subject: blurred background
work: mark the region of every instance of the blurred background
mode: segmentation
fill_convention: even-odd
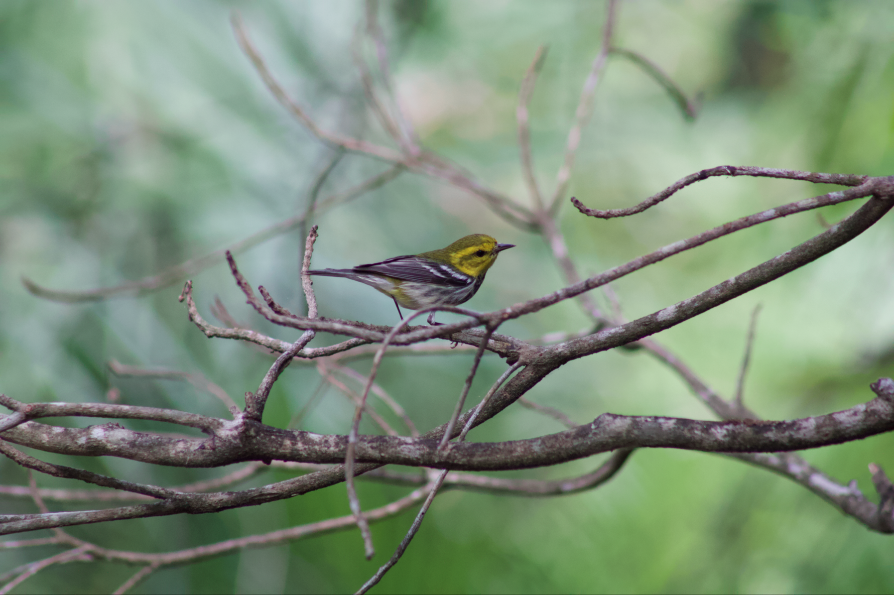
[[[34,297],[22,285],[22,277],[57,290],[87,290],[141,280],[304,212],[310,187],[333,155],[277,104],[237,45],[228,19],[239,10],[249,34],[284,87],[327,129],[384,143],[388,140],[365,105],[350,46],[364,9],[362,2],[37,2],[5,0],[0,5],[0,391],[20,401],[105,401],[111,390],[122,402],[226,416],[220,403],[184,383],[115,378],[107,371],[107,361],[204,374],[235,398],[256,387],[272,360],[245,345],[203,337],[177,300],[184,279],[149,295],[65,304]],[[439,496],[409,551],[378,588],[380,593],[631,592],[892,592],[891,538],[871,532],[788,480],[721,456],[656,449],[636,452],[621,474],[600,490],[561,498],[538,499],[450,491]],[[620,4],[615,43],[656,61],[689,95],[701,94],[702,108],[695,122],[686,121],[663,90],[629,61],[612,57],[596,95],[593,115],[585,130],[569,192],[593,208],[627,207],[699,169],[729,164],[874,175],[894,172],[894,3],[881,0],[749,2],[631,0]],[[515,112],[520,81],[540,45],[550,46],[531,104],[532,152],[542,190],[550,195],[584,79],[600,44],[606,4],[592,1],[498,2],[396,0],[379,7],[399,96],[426,147],[460,165],[483,183],[529,205],[520,167]],[[890,215],[852,243],[785,278],[656,337],[725,397],[733,394],[751,313],[761,303],[745,403],[767,419],[797,418],[842,409],[873,398],[868,383],[894,373],[894,220]],[[314,267],[340,267],[438,248],[468,233],[487,233],[519,247],[502,255],[469,307],[483,312],[544,295],[564,285],[548,248],[539,237],[513,227],[468,194],[439,181],[405,173],[380,189],[319,213]],[[366,563],[356,530],[155,572],[135,593],[331,593],[355,590],[391,556],[416,510],[372,526],[378,556]],[[737,217],[831,190],[797,181],[714,178],[691,187],[641,216],[604,222],[584,217],[566,203],[560,223],[580,273],[590,275]],[[604,412],[712,418],[675,375],[642,353],[605,353],[563,366],[527,396],[584,424]],[[748,230],[651,267],[613,286],[628,318],[636,318],[696,294],[823,231],[823,219],[810,212]],[[344,487],[338,486],[288,501],[205,516],[161,518],[73,528],[70,533],[112,548],[166,552],[348,514]],[[472,357],[460,354],[386,359],[378,380],[425,431],[449,418]],[[264,422],[326,433],[347,433],[353,408],[310,367],[291,366],[274,388]],[[304,309],[298,276],[303,238],[293,229],[238,255],[241,271],[295,312]],[[812,464],[875,497],[866,466],[874,461],[894,473],[894,435],[803,453]],[[338,279],[316,280],[321,315],[389,325],[397,322],[392,302],[364,286]],[[113,591],[136,568],[102,562],[55,567],[22,583],[14,593]],[[298,332],[273,327],[252,313],[222,261],[191,276],[198,308],[207,319],[216,296],[239,322],[292,342]],[[223,475],[227,470],[160,469],[120,460],[68,460],[40,453],[40,457],[136,481],[170,486]],[[558,422],[514,406],[470,435],[471,440],[518,439],[560,431]],[[500,328],[522,339],[588,328],[576,303],[566,302]],[[382,162],[348,154],[322,187],[321,200],[384,170]],[[372,508],[409,492],[408,488],[360,482],[363,507]],[[567,478],[598,466],[600,458],[506,476]],[[503,360],[486,357],[469,397],[476,401],[505,368]],[[4,553],[0,573],[59,550],[39,548]],[[25,472],[0,460],[2,483],[26,484]],[[35,512],[28,499],[1,499],[4,512]],[[833,223],[858,207],[849,203],[821,211]],[[252,481],[256,486],[289,477],[289,473],[273,470]],[[83,487],[38,475],[40,487]],[[350,366],[365,374],[371,362],[357,359]],[[312,346],[338,340],[321,335]]]

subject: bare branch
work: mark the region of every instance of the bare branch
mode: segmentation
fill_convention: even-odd
[[[109,370],[119,377],[145,377],[176,380],[184,380],[193,385],[196,389],[207,392],[218,398],[230,410],[239,408],[235,402],[220,386],[210,381],[199,373],[190,373],[174,370],[166,370],[162,369],[150,370],[122,364],[116,360],[108,361]]]
[[[345,460],[345,477],[350,506],[364,542],[366,558],[371,559],[374,555],[374,550],[368,524],[365,519],[362,512],[354,483],[355,450],[358,437],[359,425],[369,392],[376,376],[384,354],[391,340],[414,319],[422,315],[436,310],[436,308],[424,308],[417,311],[394,327],[385,338],[373,361],[373,365],[359,403],[356,408],[348,439]],[[487,340],[483,340],[481,345],[486,345]]]
[[[486,334],[475,354],[471,368],[464,385],[460,396],[439,445],[439,449],[443,449],[447,443],[452,437],[453,430],[465,404],[465,400],[471,387],[473,381],[491,334],[497,329],[489,325],[486,328]]]
[[[734,398],[734,402],[737,408],[742,409],[743,405],[743,400],[744,382],[750,361],[756,326],[758,316],[762,307],[758,305],[753,309],[746,342],[745,352],[738,376]]]
[[[542,235],[547,242],[557,262],[567,285],[574,285],[580,283],[581,279],[570,257],[564,237],[560,230],[556,221],[546,212],[540,211],[539,215],[540,229]],[[581,293],[576,297],[584,311],[595,323],[601,327],[607,324],[607,320],[604,314],[596,304],[591,293]]]
[[[395,553],[386,564],[379,568],[375,575],[361,587],[358,593],[365,593],[373,586],[378,583],[381,579],[400,559],[419,529],[423,519],[448,474],[448,470],[443,470],[433,483],[425,502],[418,512],[410,529],[403,539]],[[514,364],[507,369],[493,385],[483,398],[472,414],[467,420],[458,438],[458,442],[462,442],[472,427],[477,416],[482,409],[511,374],[519,368],[521,364]],[[455,420],[452,418],[447,430],[444,435],[449,437]],[[444,443],[443,439],[437,450],[442,450]],[[474,370],[470,375],[470,379],[474,374]],[[483,352],[479,350],[478,356]]]
[[[355,31],[351,46],[353,59],[360,75],[363,90],[367,101],[382,127],[391,138],[401,146],[403,152],[407,154],[413,154],[407,151],[406,141],[398,124],[392,117],[387,108],[377,94],[372,74],[361,52],[362,35],[359,24]],[[369,15],[371,2],[367,2],[367,15]]]
[[[247,36],[239,16],[234,14],[232,23],[240,46],[252,62],[265,84],[277,100],[316,137],[328,145],[363,154],[417,171],[438,179],[444,180],[454,186],[465,190],[484,200],[496,213],[514,225],[528,229],[533,227],[530,212],[502,194],[487,188],[444,160],[425,153],[417,155],[405,155],[383,146],[329,132],[319,127],[303,108],[288,95],[269,70],[264,61]]]
[[[395,119],[402,133],[399,141],[405,153],[415,156],[419,154],[419,140],[415,130],[407,117],[400,98],[396,93],[390,66],[387,47],[382,29],[378,21],[378,2],[374,0],[367,0],[366,7],[367,33],[374,43],[379,66],[384,88],[394,107],[396,115]]]
[[[342,382],[336,378],[321,361],[318,365],[318,370],[325,381],[336,387],[341,392],[351,400],[352,400],[356,406],[361,406],[361,397]],[[393,436],[399,435],[377,412],[367,402],[363,407],[363,411],[387,434]],[[365,382],[365,378],[361,381]],[[377,391],[373,390],[374,394]]]
[[[576,198],[572,197],[571,201],[580,212],[588,216],[605,219],[628,216],[640,213],[660,203],[687,186],[711,177],[724,176],[734,177],[738,176],[761,177],[807,181],[819,184],[834,184],[848,186],[861,186],[869,180],[869,176],[857,175],[831,174],[746,166],[721,166],[713,168],[702,170],[683,178],[672,185],[635,206],[622,209],[599,210],[585,207],[581,201]]]
[[[33,563],[26,565],[24,570],[13,580],[9,582],[0,589],[0,595],[5,595],[11,591],[25,580],[44,569],[55,564],[61,564],[74,561],[91,561],[91,558],[84,553],[88,546],[81,546]]]
[[[532,96],[538,75],[544,63],[547,52],[547,46],[539,46],[534,58],[525,75],[519,93],[519,101],[516,111],[516,117],[518,124],[518,137],[524,178],[536,209],[541,210],[543,206],[543,199],[537,182],[533,164],[530,141],[530,133],[528,105]]]
[[[192,296],[192,282],[188,280],[180,297],[180,301],[187,301],[188,317],[208,338],[215,337],[247,341],[279,353],[287,351],[292,344],[281,340],[272,338],[252,330],[246,329],[216,327],[203,319],[199,313]],[[317,348],[304,348],[295,356],[300,358],[312,359],[334,355],[371,342],[363,339],[350,339],[332,346]]]
[[[320,172],[312,184],[308,193],[305,210],[302,221],[299,227],[299,233],[301,237],[307,238],[308,234],[306,227],[309,222],[313,221],[316,207],[321,189],[346,153],[343,149],[337,149],[327,164]]]
[[[609,52],[614,55],[625,57],[641,68],[661,86],[665,89],[677,105],[684,117],[691,122],[696,118],[699,108],[697,101],[690,100],[678,85],[658,65],[641,54],[633,51],[616,47],[612,47]]]
[[[383,436],[357,436],[356,460],[362,462],[470,470],[508,470],[554,464],[620,448],[643,447],[665,447],[712,452],[765,452],[799,450],[864,438],[894,429],[894,398],[882,392],[876,399],[840,412],[792,421],[738,421],[714,422],[658,417],[628,417],[605,413],[591,423],[567,431],[531,439],[497,443],[449,444],[442,451],[437,448],[445,427],[438,428],[418,439]],[[91,445],[78,444],[78,437],[95,433],[96,429],[51,428],[32,421],[4,433],[4,440],[50,452],[92,456],[112,455],[140,461],[187,467],[216,466],[246,459],[264,460],[272,459],[324,463],[345,461],[349,441],[347,436],[326,436],[303,431],[278,430],[245,419],[248,430],[237,434],[220,433],[214,437],[214,450],[194,440],[195,446],[183,445],[184,440],[153,436],[154,449],[127,448],[126,444],[138,444],[141,434],[122,429],[115,431],[117,440],[94,441]],[[509,393],[493,400],[480,412],[483,420],[493,416],[491,411],[515,391],[524,390],[537,375],[519,374],[503,388]],[[158,495],[183,497],[180,493],[164,490]],[[468,413],[461,422],[465,425],[473,413]]]
[[[306,330],[299,339],[280,355],[268,371],[255,394],[247,393],[245,413],[250,418],[256,421],[261,421],[265,404],[273,385],[283,371],[297,355],[315,337],[316,332],[312,330]],[[317,226],[313,225],[306,241],[301,274],[303,288],[308,304],[308,314],[307,319],[311,320],[317,317],[317,306],[312,287],[312,281],[307,273],[309,269],[315,241],[317,237]],[[233,260],[229,253],[227,255],[234,277],[249,299],[249,303],[256,304],[257,300],[253,295],[250,287],[244,280],[236,268]],[[277,313],[280,317],[284,315]]]
[[[576,357],[626,344],[675,325],[783,275],[812,261],[849,241],[870,227],[894,205],[894,201],[881,198],[872,200],[838,225],[791,250],[722,284],[716,288],[669,308],[619,327],[604,330],[589,337],[562,344],[600,346],[593,351],[578,353]],[[742,229],[795,213],[869,196],[894,196],[894,181],[888,178],[869,178],[862,186],[799,201],[736,220],[673,244],[543,297],[487,314],[470,313],[473,319],[434,327],[417,327],[393,337],[392,344],[409,344],[439,337],[465,342],[469,340],[458,332],[479,324],[516,318],[542,309],[613,281],[656,262]],[[354,336],[372,341],[381,341],[385,334],[371,325],[333,320],[315,320],[293,319],[277,315],[250,296],[249,301],[271,321],[281,325],[304,330],[310,329]],[[529,346],[518,343],[500,354],[515,358],[526,352],[535,352]],[[470,312],[466,310],[442,308],[446,311]]]
[[[340,147],[346,150],[364,153],[392,163],[403,163],[403,157],[400,153],[388,148],[364,141],[347,137],[324,130],[308,115],[307,111],[289,96],[267,67],[265,62],[249,38],[246,32],[240,16],[234,12],[231,19],[231,23],[240,47],[249,59],[269,90],[281,105],[317,138],[333,148]]]
[[[894,486],[881,467],[874,463],[870,463],[869,468],[872,477],[873,483],[880,497],[877,515],[878,524],[887,532],[894,533]]]
[[[57,477],[75,479],[106,487],[124,490],[157,498],[178,498],[181,494],[172,490],[150,485],[133,483],[74,468],[47,463],[26,454],[12,447],[4,441],[8,437],[4,436],[4,440],[0,440],[0,452],[21,466]],[[20,518],[23,515],[0,515],[0,523],[6,522]],[[46,513],[41,516],[48,517],[54,515]]]
[[[317,304],[313,289],[313,283],[307,272],[310,267],[314,244],[318,236],[318,228],[315,224],[311,229],[310,233],[307,237],[305,246],[301,272],[302,287],[304,292],[308,307],[308,312],[307,317],[312,319],[317,317]]]
[[[865,498],[858,488],[856,481],[850,482],[847,486],[841,485],[833,479],[809,464],[805,460],[794,453],[726,453],[725,456],[735,458],[762,468],[767,469],[796,482],[838,509],[842,512],[854,518],[872,530],[887,534],[894,533],[894,528],[889,517],[887,523],[879,515],[881,508]]]
[[[404,422],[411,436],[418,437],[419,433],[412,420],[398,402],[393,399],[379,384],[374,382],[371,387],[371,391],[383,401],[392,411],[397,416]],[[334,370],[359,382],[366,383],[366,378],[358,372],[346,366],[336,364],[333,367]]]
[[[303,214],[274,224],[222,249],[194,258],[149,277],[111,287],[79,291],[55,290],[43,287],[25,277],[20,280],[29,292],[36,296],[53,301],[68,303],[76,303],[116,298],[139,297],[168,287],[221,261],[227,252],[234,254],[240,254],[268,240],[300,227],[306,220],[309,214]],[[343,203],[382,186],[395,178],[406,169],[403,165],[398,164],[343,192],[332,195],[319,202],[315,210],[319,211]]]
[[[554,419],[569,428],[573,428],[579,426],[567,416],[556,408],[538,404],[524,397],[519,397],[518,402],[519,404],[529,409],[536,411]]]
[[[113,595],[122,595],[126,593],[131,589],[147,578],[154,571],[159,568],[160,564],[158,563],[154,563],[143,567],[133,575],[117,589],[113,593]]]
[[[557,177],[555,190],[549,202],[549,211],[553,216],[556,214],[567,189],[583,130],[592,112],[592,105],[596,87],[602,75],[611,46],[617,8],[618,0],[609,0],[603,32],[601,48],[593,62],[588,76],[584,84],[576,111],[574,124],[570,130],[567,139],[564,163],[560,168]]]
[[[211,432],[222,427],[222,420],[176,410],[103,403],[32,403],[28,404],[17,401],[5,395],[0,395],[0,404],[18,413],[22,413],[28,420],[49,417],[96,417],[114,419],[136,419],[166,422],[196,428],[207,432]]]
[[[709,387],[697,376],[693,370],[663,346],[651,339],[644,339],[636,343],[642,346],[651,354],[675,370],[705,405],[719,417],[727,420],[748,418],[753,419],[759,419],[757,415],[743,407],[739,408],[725,400]]]

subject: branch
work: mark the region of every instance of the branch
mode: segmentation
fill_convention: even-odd
[[[297,228],[304,224],[309,214],[305,213],[270,226],[226,247],[192,259],[154,275],[139,280],[110,287],[78,291],[56,290],[43,287],[23,276],[21,280],[26,289],[35,296],[57,302],[74,303],[97,301],[114,298],[137,297],[157,291],[170,286],[185,278],[220,262],[228,251],[233,254],[240,254],[261,243]],[[331,195],[317,205],[315,210],[320,211],[345,202],[380,187],[394,179],[405,170],[404,166],[396,165],[343,192]]]
[[[628,216],[640,213],[660,203],[687,186],[711,177],[724,176],[735,176],[763,177],[807,181],[819,184],[832,184],[850,186],[859,186],[867,182],[871,178],[861,175],[831,174],[746,166],[720,166],[699,171],[680,180],[660,192],[632,207],[621,209],[600,210],[587,208],[578,198],[572,197],[571,201],[582,214],[593,217],[605,219]]]
[[[264,60],[247,35],[241,18],[238,13],[233,12],[231,23],[239,46],[249,59],[271,93],[281,105],[317,138],[333,148],[340,147],[353,152],[361,152],[395,164],[404,162],[403,157],[399,152],[382,146],[330,132],[318,126],[303,107],[291,98],[269,70]]]
[[[536,209],[540,210],[543,206],[543,200],[534,171],[531,149],[528,105],[534,90],[537,78],[545,60],[547,52],[547,46],[540,46],[537,51],[533,60],[526,73],[521,85],[516,115],[518,126],[518,138],[522,164],[522,171],[530,194]]]
[[[894,206],[893,200],[874,199],[839,224],[792,250],[687,301],[619,327],[604,330],[590,337],[552,347],[546,351],[518,341],[507,350],[497,352],[509,358],[539,357],[545,354],[562,352],[566,346],[592,345],[594,351],[578,351],[570,359],[626,344],[675,325],[796,269],[837,248],[866,230]],[[477,314],[475,319],[433,327],[417,327],[394,337],[393,344],[405,345],[437,338],[466,342],[467,338],[457,333],[479,324],[477,320],[494,323],[519,317],[537,311],[611,282],[656,262],[742,229],[799,212],[870,196],[894,197],[894,178],[870,178],[858,187],[806,199],[739,219],[685,240],[677,242],[546,296],[486,314]],[[303,330],[309,329],[353,336],[373,342],[381,341],[389,328],[327,319],[314,321],[277,315],[251,297],[251,291],[248,287],[249,301],[269,320],[280,325]]]
[[[92,417],[112,419],[136,419],[171,423],[196,428],[209,433],[224,426],[223,420],[175,410],[102,403],[25,403],[17,401],[0,393],[0,404],[22,415],[23,421],[48,417]]]
[[[264,408],[271,389],[281,373],[291,362],[296,355],[315,337],[316,333],[312,330],[306,330],[299,339],[280,355],[265,375],[256,393],[246,393],[246,401],[245,414],[251,419],[258,422],[262,420]],[[317,317],[317,305],[310,278],[307,272],[310,266],[314,244],[318,236],[316,224],[314,225],[306,239],[304,254],[301,273],[302,283],[308,306],[308,314],[307,319],[311,320]],[[233,268],[238,281],[244,292],[248,288],[247,294],[251,303],[253,299],[248,286],[241,281],[237,271]],[[231,267],[235,267],[232,257],[227,253]]]
[[[753,310],[749,326],[744,355],[737,380],[735,394],[732,400],[740,410],[743,406],[744,384],[750,361],[758,315],[761,309],[761,305],[757,305]]]
[[[840,412],[792,421],[731,421],[717,422],[650,416],[624,416],[606,413],[591,423],[567,431],[532,439],[494,443],[452,443],[442,450],[437,449],[444,428],[438,428],[418,439],[386,436],[359,436],[356,443],[356,460],[361,463],[392,464],[475,471],[520,469],[561,463],[620,448],[676,448],[709,452],[773,452],[815,448],[864,438],[894,429],[894,392],[884,388],[894,384],[883,379],[872,386],[880,395],[871,401]],[[52,428],[32,421],[4,433],[4,440],[50,452],[89,456],[114,456],[150,463],[184,467],[205,467],[225,465],[236,461],[272,459],[333,464],[345,460],[349,437],[276,429],[246,420],[244,431],[235,432],[235,428],[217,434],[213,439],[185,441],[156,436],[151,450],[139,447],[142,434],[122,429],[115,431],[116,440],[107,439],[88,446],[78,443],[96,429]],[[531,383],[522,370],[498,393],[519,391],[517,381]],[[459,419],[464,426],[473,412]],[[485,406],[480,415],[486,415],[489,408]]]
[[[454,186],[465,190],[484,200],[496,213],[512,224],[530,230],[533,226],[530,211],[516,204],[506,196],[485,187],[464,173],[456,166],[436,156],[422,152],[418,155],[407,155],[389,148],[330,132],[320,127],[302,106],[292,99],[269,70],[260,54],[249,39],[239,16],[234,14],[231,22],[238,42],[244,53],[248,56],[267,87],[277,100],[290,113],[318,139],[333,148],[340,147],[346,150],[367,155],[371,157],[410,169],[447,182]]]
[[[838,248],[856,237],[875,223],[894,206],[894,200],[873,198],[853,214],[834,227],[797,246],[791,250],[691,298],[621,326],[603,330],[591,336],[570,341],[551,350],[570,350],[575,358],[627,344],[676,325],[791,272]],[[556,292],[550,296],[512,307],[503,316],[515,317],[573,296],[580,292],[606,284],[647,265],[741,229],[811,207],[824,199],[828,204],[848,200],[851,191],[857,194],[874,193],[872,189],[885,187],[884,178],[876,178],[858,188],[805,200],[734,221],[684,241],[680,241],[621,266],[590,278],[579,284]]]
[[[210,381],[202,375],[197,373],[189,373],[176,370],[150,370],[122,364],[116,360],[108,361],[108,368],[118,377],[144,377],[187,381],[197,389],[211,394],[216,397],[230,410],[238,408],[235,402],[220,386]]]
[[[655,63],[637,52],[616,47],[612,47],[609,53],[627,58],[642,69],[665,89],[677,105],[684,117],[691,122],[696,118],[699,107],[696,101],[690,100],[676,83]]]
[[[567,190],[577,150],[579,146],[583,129],[591,115],[593,98],[610,50],[617,9],[617,0],[609,0],[607,7],[607,13],[604,27],[600,52],[593,61],[590,72],[584,84],[576,111],[574,124],[569,132],[566,145],[565,159],[557,174],[556,187],[550,200],[548,210],[554,217],[561,203],[561,199]]]

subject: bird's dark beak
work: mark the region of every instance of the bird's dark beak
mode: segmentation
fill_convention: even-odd
[[[509,244],[500,244],[498,243],[495,248],[493,252],[498,253],[502,251],[510,248],[515,247],[515,245]]]

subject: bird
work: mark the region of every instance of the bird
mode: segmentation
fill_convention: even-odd
[[[455,306],[466,302],[475,295],[500,252],[516,246],[509,244],[501,244],[487,234],[473,234],[461,238],[444,248],[413,255],[396,256],[379,262],[359,265],[349,269],[330,269],[308,270],[307,274],[312,275],[348,278],[365,284],[392,298],[402,321],[403,317],[400,307],[416,310],[438,305]],[[428,316],[429,325],[441,325],[434,321],[435,311]]]

